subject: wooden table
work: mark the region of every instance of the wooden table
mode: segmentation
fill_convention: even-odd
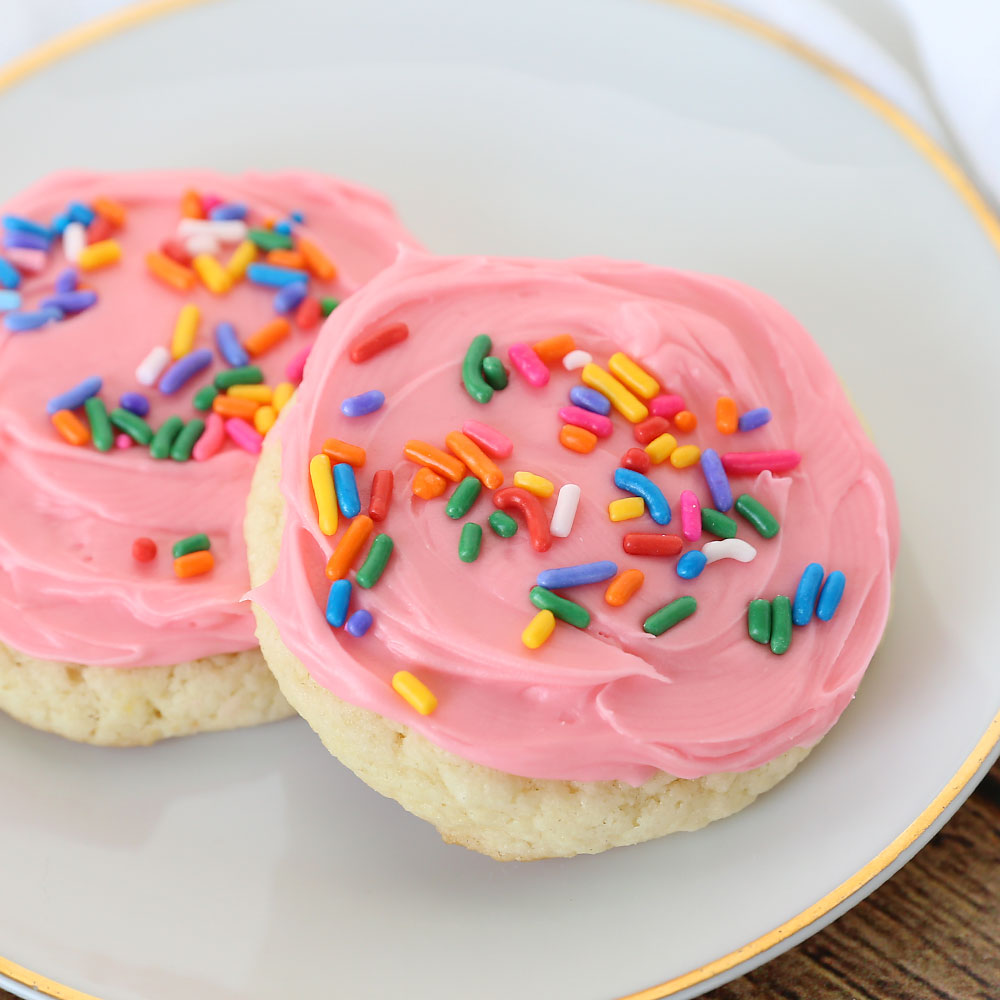
[[[999,763],[942,831],[900,872],[845,916],[798,947],[744,977],[707,994],[704,1000],[1000,1000],[1000,767]],[[15,999],[0,989],[0,1000]]]

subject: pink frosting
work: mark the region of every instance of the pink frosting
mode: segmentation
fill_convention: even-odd
[[[240,600],[249,586],[242,535],[243,506],[256,457],[228,443],[208,462],[154,461],[146,448],[131,447],[102,454],[90,446],[71,447],[56,434],[45,411],[47,400],[93,374],[104,377],[102,396],[110,411],[125,391],[141,391],[151,399],[150,423],[155,429],[170,413],[193,418],[192,395],[226,365],[219,359],[173,397],[137,384],[134,370],[155,344],[169,345],[177,313],[185,302],[196,302],[202,314],[196,347],[212,347],[215,323],[227,319],[244,338],[273,318],[272,291],[243,282],[220,298],[198,285],[190,294],[177,291],[149,276],[143,258],[176,232],[181,192],[191,188],[251,206],[251,225],[301,208],[307,220],[300,231],[324,249],[340,270],[335,282],[311,283],[314,294],[344,298],[394,259],[399,244],[414,244],[387,204],[374,193],[317,175],[297,172],[227,176],[201,171],[125,174],[59,173],[10,200],[2,209],[46,224],[71,201],[89,202],[101,195],[120,201],[129,212],[125,227],[114,235],[124,250],[120,264],[80,276],[100,296],[89,311],[35,332],[11,334],[0,325],[0,577],[0,639],[22,651],[43,658],[113,666],[164,664],[255,647],[252,616]],[[196,532],[209,534],[217,566],[210,574],[181,581],[174,576],[170,551],[175,540]],[[314,338],[293,327],[293,334],[258,361],[271,385],[283,381],[286,362]],[[55,277],[67,266],[58,239],[43,272],[22,281],[26,310],[52,292]],[[158,559],[142,565],[130,556],[134,538],[150,536],[159,546]]]
[[[317,344],[297,403],[284,427],[282,485],[288,516],[277,573],[251,595],[273,615],[285,642],[317,681],[343,699],[405,723],[451,753],[501,770],[535,778],[643,782],[659,769],[686,778],[755,767],[796,746],[811,745],[831,727],[853,694],[885,627],[899,527],[891,480],[820,350],[793,318],[763,294],[728,280],[598,259],[552,262],[473,258],[440,260],[409,252],[329,320]],[[658,465],[650,473],[674,507],[674,522],[662,530],[647,517],[613,525],[606,505],[623,494],[611,482],[620,457],[634,442],[631,425],[615,413],[613,433],[585,456],[559,446],[559,410],[580,375],[553,364],[547,387],[536,389],[512,372],[510,386],[484,406],[463,391],[459,365],[472,335],[490,333],[496,355],[505,358],[510,345],[567,332],[602,365],[618,349],[636,359],[701,418],[698,429],[678,440],[724,451],[798,448],[804,459],[789,475],[733,479],[734,493],[750,492],[781,520],[780,534],[766,541],[741,520],[739,535],[759,550],[750,564],[722,559],[688,582],[675,575],[676,558],[628,557],[620,541],[626,531],[680,531],[680,493],[690,488],[707,507],[712,503],[700,469]],[[500,463],[508,486],[519,468],[583,488],[572,534],[535,553],[523,524],[512,539],[501,539],[485,526],[482,555],[473,565],[458,561],[459,522],[444,516],[444,499],[425,501],[410,495],[415,466],[402,458],[403,441],[416,437],[443,448],[445,435],[472,417],[494,426],[514,441],[513,455]],[[396,548],[384,576],[372,590],[354,589],[354,606],[370,609],[376,624],[360,639],[326,625],[324,564],[336,541],[319,533],[305,472],[309,458],[330,435],[364,446],[369,456],[360,476],[364,503],[374,470],[392,468],[396,483],[391,512],[379,528],[393,537]],[[645,572],[645,585],[625,607],[609,607],[600,583],[566,592],[594,615],[585,631],[559,622],[551,639],[536,652],[524,648],[520,634],[535,612],[527,597],[540,569],[605,559]],[[747,638],[746,612],[750,599],[793,594],[804,566],[814,561],[846,573],[847,591],[833,621],[796,628],[790,651],[781,657]],[[409,340],[361,365],[349,362],[345,347],[354,336],[395,321],[409,325]],[[725,436],[713,426],[716,399],[733,396],[741,410],[767,405],[775,418],[756,431]],[[698,598],[696,614],[656,639],[642,632],[648,614],[685,593]],[[421,716],[390,689],[391,676],[409,669],[437,695],[438,708]],[[387,404],[367,418],[345,419],[337,409],[342,398],[376,387],[386,393]],[[494,505],[485,489],[468,517],[484,524]],[[550,516],[556,497],[542,502]]]

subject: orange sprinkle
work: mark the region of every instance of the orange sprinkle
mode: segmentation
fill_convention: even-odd
[[[305,266],[305,260],[303,254],[299,251],[278,248],[270,251],[266,255],[266,262],[278,266],[302,270]]]
[[[731,397],[720,397],[716,404],[716,426],[719,432],[725,434],[732,434],[738,429],[738,412],[736,403]]]
[[[226,418],[236,417],[252,421],[255,413],[262,404],[258,401],[225,394],[219,394],[212,400],[212,411]]]
[[[204,213],[201,198],[197,192],[189,189],[185,191],[181,199],[180,208],[180,213],[182,217],[199,219],[204,218]]]
[[[333,438],[324,441],[322,450],[330,458],[332,463],[346,463],[356,468],[360,468],[365,464],[366,452],[364,448]]]
[[[697,417],[690,411],[686,410],[682,410],[675,415],[674,422],[676,429],[682,432],[692,432],[697,426]]]
[[[300,236],[298,240],[298,249],[304,260],[306,267],[318,280],[333,280],[337,274],[337,269],[321,249],[310,241]]]
[[[501,486],[504,480],[504,474],[495,463],[466,434],[459,432],[450,432],[445,439],[446,445],[451,452],[468,467],[469,471],[480,480],[487,489],[495,490]]]
[[[637,569],[628,569],[618,574],[607,587],[605,594],[605,601],[612,606],[617,607],[624,606],[640,588],[644,581],[644,573]]]
[[[57,411],[51,415],[51,422],[61,437],[71,445],[79,446],[87,444],[91,437],[88,427],[70,410],[64,409]]]
[[[437,473],[426,467],[421,467],[413,478],[412,489],[413,494],[425,500],[430,500],[442,495],[447,487],[447,481]]]
[[[100,216],[104,218],[115,228],[120,228],[125,224],[126,216],[126,210],[121,204],[106,197],[96,197],[91,204],[92,209]]]
[[[420,440],[411,440],[406,442],[403,451],[404,456],[411,461],[427,467],[454,482],[460,482],[465,475],[465,467],[462,462],[450,455]]]
[[[587,454],[593,450],[597,442],[597,436],[587,429],[570,425],[564,425],[561,429],[559,435],[560,443],[569,450],[583,454]]]
[[[358,554],[368,538],[374,523],[370,516],[359,514],[353,519],[331,555],[326,567],[326,577],[333,581],[345,577],[353,564]]]
[[[575,341],[571,334],[562,334],[545,339],[534,344],[533,349],[545,364],[551,364],[560,361],[571,351],[575,349]]]
[[[149,272],[164,282],[182,291],[188,291],[193,287],[195,276],[191,269],[173,260],[158,250],[146,254],[146,262]]]
[[[292,327],[287,319],[280,317],[265,325],[249,337],[244,343],[246,350],[253,356],[261,355],[289,335]]]
[[[186,554],[175,559],[173,564],[175,575],[180,578],[186,578],[204,574],[213,569],[214,565],[214,558],[210,550],[201,550]]]

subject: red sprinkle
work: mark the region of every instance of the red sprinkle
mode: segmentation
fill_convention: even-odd
[[[534,549],[539,552],[546,552],[551,547],[551,536],[547,517],[538,498],[521,487],[506,487],[494,493],[493,498],[495,506],[502,510],[517,509],[523,514]]]
[[[349,358],[356,363],[361,363],[370,359],[393,345],[400,343],[408,337],[408,327],[402,323],[396,323],[369,333],[363,334],[356,338],[352,342],[349,349]]]
[[[801,454],[793,450],[778,450],[765,452],[741,452],[725,453],[720,457],[725,471],[732,475],[755,475],[764,471],[770,471],[775,473],[786,472],[796,467],[801,461]]]
[[[380,522],[384,520],[387,515],[390,505],[394,479],[393,472],[389,470],[379,470],[374,474],[368,513],[373,521]]]
[[[132,555],[135,560],[143,563],[152,561],[157,556],[157,547],[155,542],[151,539],[147,537],[141,537],[134,540],[132,547]]]
[[[163,254],[172,260],[185,266],[190,266],[192,257],[180,241],[172,239],[168,239],[161,244],[160,249]]]
[[[675,534],[629,533],[623,537],[623,548],[625,552],[634,555],[657,556],[670,556],[677,555],[683,547],[683,542],[680,536]]]
[[[295,313],[295,322],[300,329],[310,330],[318,326],[322,318],[322,307],[318,299],[312,296],[307,296],[301,303]]]
[[[621,465],[626,468],[642,473],[646,473],[649,469],[651,465],[651,461],[650,457],[643,449],[637,448],[631,448],[626,451],[621,460]]]
[[[115,227],[109,219],[101,215],[97,215],[87,228],[87,240],[88,244],[100,242],[109,238],[115,233]]]
[[[670,426],[667,420],[661,416],[652,416],[636,424],[633,429],[635,438],[640,444],[645,445],[660,435],[669,431]]]
[[[685,409],[685,404],[684,400],[681,396],[672,394],[663,394],[652,399],[648,405],[651,413],[656,416],[672,418],[678,413]]]

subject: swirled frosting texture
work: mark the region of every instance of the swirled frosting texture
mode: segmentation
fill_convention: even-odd
[[[257,221],[302,210],[307,220],[300,231],[324,249],[340,270],[336,281],[313,285],[315,292],[343,299],[395,258],[399,244],[414,243],[380,196],[319,175],[295,172],[228,176],[202,171],[122,174],[59,173],[10,200],[2,210],[46,223],[72,201],[90,202],[99,195],[120,201],[129,212],[125,227],[114,235],[124,249],[120,264],[84,275],[81,280],[98,293],[99,303],[82,314],[31,333],[11,334],[0,325],[0,616],[0,640],[36,657],[98,665],[129,666],[167,664],[255,647],[252,616],[240,599],[249,587],[241,522],[255,457],[229,444],[208,462],[155,461],[140,447],[101,453],[90,447],[70,447],[53,430],[45,410],[47,400],[94,374],[104,377],[102,397],[111,410],[125,391],[143,391],[153,403],[148,419],[155,429],[170,413],[193,418],[192,397],[223,365],[220,359],[170,398],[136,383],[135,368],[155,344],[169,345],[177,313],[185,302],[196,302],[202,313],[196,348],[212,346],[215,323],[227,319],[243,338],[273,318],[272,291],[242,282],[221,298],[198,286],[190,293],[180,293],[149,276],[143,258],[177,230],[179,197],[187,188],[249,205]],[[217,562],[211,574],[180,582],[172,573],[170,551],[173,541],[197,531],[209,534]],[[294,329],[289,339],[258,360],[271,384],[283,380],[286,362],[316,336]],[[45,270],[22,281],[26,309],[47,296],[66,263],[57,240]],[[131,558],[132,541],[141,535],[155,539],[161,552],[154,562],[142,565]]]
[[[526,777],[640,783],[659,769],[686,778],[756,767],[794,746],[812,745],[832,726],[852,696],[885,627],[899,526],[890,477],[818,347],[792,317],[763,294],[728,280],[598,259],[555,262],[475,258],[435,259],[408,253],[336,313],[323,330],[300,395],[282,430],[282,483],[287,515],[278,569],[252,596],[274,617],[284,641],[319,683],[341,698],[404,723],[463,758]],[[612,484],[613,471],[633,441],[632,426],[615,414],[615,432],[587,456],[560,447],[558,411],[578,377],[555,365],[548,387],[535,390],[512,372],[510,386],[486,405],[474,403],[461,387],[460,362],[471,336],[488,331],[501,358],[510,344],[567,332],[601,364],[619,349],[639,361],[701,418],[696,431],[679,439],[724,451],[794,448],[804,456],[794,472],[732,480],[736,492],[750,492],[780,518],[780,534],[764,541],[743,521],[738,532],[759,550],[753,563],[717,562],[691,582],[676,576],[676,559],[630,557],[621,550],[624,531],[662,531],[648,518],[612,525],[606,505],[622,495]],[[409,489],[416,467],[402,458],[403,441],[418,437],[438,446],[469,417],[488,422],[512,438],[515,452],[501,464],[507,486],[519,468],[583,488],[573,532],[542,555],[532,549],[524,526],[507,541],[485,529],[482,556],[471,565],[457,559],[460,523],[445,516],[442,500],[415,499]],[[308,487],[307,462],[329,435],[366,447],[362,500],[375,470],[388,467],[396,473],[393,506],[382,528],[397,548],[381,581],[368,592],[355,588],[355,603],[372,611],[376,625],[360,640],[326,625],[324,564],[336,540],[320,535]],[[559,622],[552,638],[536,652],[524,648],[519,635],[534,612],[527,595],[540,569],[602,559],[642,569],[647,579],[638,594],[621,609],[605,604],[602,583],[568,593],[592,612],[594,622],[584,631]],[[833,621],[796,628],[790,651],[779,657],[746,637],[746,610],[751,598],[793,594],[804,565],[815,561],[847,573],[847,591]],[[398,320],[409,325],[410,339],[363,364],[352,364],[345,352],[352,337]],[[714,402],[732,395],[742,410],[767,405],[775,418],[759,430],[724,437],[714,427]],[[707,507],[711,501],[699,467],[678,470],[666,463],[650,472],[673,506],[677,532],[681,489],[692,488]],[[651,612],[684,593],[697,597],[697,613],[657,639],[643,633],[642,622]],[[439,708],[421,717],[391,690],[391,676],[408,668],[435,692]],[[371,416],[348,420],[338,412],[341,399],[374,387],[386,392],[387,404]],[[468,516],[483,524],[494,507],[486,490]]]

